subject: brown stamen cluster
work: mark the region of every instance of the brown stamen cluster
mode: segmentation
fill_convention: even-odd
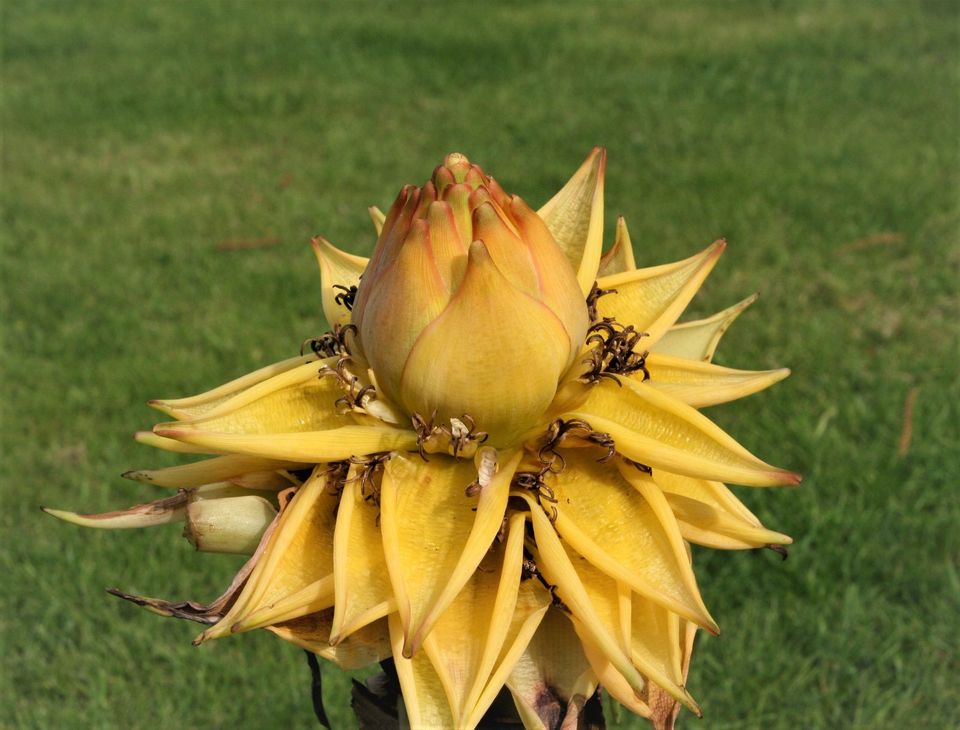
[[[342,461],[330,462],[324,472],[327,476],[326,491],[337,498],[342,494],[347,484],[359,481],[361,495],[366,502],[379,508],[383,469],[385,464],[389,460],[390,456],[389,452],[379,452],[364,456],[354,456]],[[338,512],[340,503],[338,499],[334,514]],[[379,511],[376,517],[379,526]],[[353,467],[353,476],[349,475]]]
[[[366,399],[376,398],[376,389],[371,385],[361,386],[359,379],[348,370],[347,366],[351,361],[350,355],[344,355],[337,360],[336,367],[322,366],[320,370],[320,377],[334,377],[344,390],[344,395],[336,399],[335,406],[342,415],[354,410],[363,409]]]
[[[352,311],[358,290],[358,286],[354,285],[348,287],[343,285],[333,285],[332,288],[341,291],[334,298],[335,303],[345,308],[349,311]]]
[[[335,325],[332,331],[327,332],[316,338],[309,338],[301,344],[300,352],[302,356],[307,346],[319,357],[324,358],[342,354],[350,355],[350,349],[347,343],[347,337],[352,334],[356,336],[358,330],[355,325],[350,324],[346,325]]]
[[[612,318],[605,318],[589,328],[585,344],[594,346],[583,363],[591,367],[580,379],[586,382],[594,383],[606,378],[621,384],[618,376],[627,375],[637,372],[643,372],[643,380],[650,379],[650,374],[646,366],[647,351],[637,352],[637,344],[647,333],[637,331],[632,325],[623,326]]]
[[[514,474],[511,485],[515,488],[532,492],[537,498],[538,502],[545,512],[549,509],[548,518],[554,523],[559,515],[555,505],[559,502],[553,489],[546,482],[545,476],[553,471],[554,466],[558,463],[556,459],[542,467],[539,471],[521,471]],[[548,502],[549,506],[543,503]]]
[[[432,436],[434,431],[433,420],[436,414],[434,411],[429,420],[417,413],[412,414],[411,419],[412,426],[417,435],[417,442],[419,455],[425,461],[429,461],[426,455],[425,448],[426,441]]]
[[[329,337],[336,342],[337,354],[341,355],[333,368],[327,365],[322,365],[319,371],[319,377],[335,377],[344,391],[344,395],[335,401],[335,406],[342,415],[354,410],[363,410],[368,400],[376,398],[376,388],[372,385],[361,385],[361,380],[346,368],[352,360],[351,354],[346,342],[346,337],[352,333],[356,334],[356,327],[352,325],[341,326],[337,325],[332,333],[328,333],[323,337]]]
[[[329,494],[339,496],[342,492],[345,486],[349,469],[349,461],[337,461],[329,463],[324,473],[327,475],[327,481],[326,488]]]
[[[604,296],[613,293],[617,293],[617,289],[601,289],[595,280],[591,289],[586,298],[586,303],[589,317],[592,322],[596,322],[599,318],[597,307],[597,301]]]
[[[487,432],[477,430],[474,418],[468,414],[463,414],[459,419],[451,418],[448,425],[433,425],[437,415],[435,410],[428,419],[415,412],[411,417],[412,426],[417,435],[417,442],[419,454],[424,461],[429,461],[426,455],[428,442],[438,443],[447,442],[454,457],[458,457],[470,445],[478,445],[484,443],[488,437]]]
[[[450,442],[454,457],[458,456],[461,451],[469,444],[474,443],[483,444],[488,438],[487,432],[477,430],[475,420],[468,414],[463,414],[460,419],[451,419],[451,424],[449,428],[445,427],[440,428],[441,432],[450,436]]]
[[[552,422],[543,438],[544,442],[538,450],[538,457],[541,463],[556,473],[560,473],[565,467],[565,462],[562,456],[556,449],[560,447],[565,439],[575,438],[600,447],[607,449],[607,453],[597,461],[604,463],[613,458],[616,453],[616,446],[614,440],[608,433],[595,431],[589,423],[581,419],[572,419],[565,421],[560,418]]]
[[[354,410],[363,410],[368,399],[373,399],[377,396],[375,386],[367,385],[358,388],[358,378],[351,376],[352,380],[349,381],[347,392],[335,401],[335,405],[343,412]]]
[[[380,452],[364,456],[351,456],[346,463],[356,466],[354,481],[359,479],[361,496],[369,503],[379,506],[383,471],[386,463],[391,458],[389,452]]]

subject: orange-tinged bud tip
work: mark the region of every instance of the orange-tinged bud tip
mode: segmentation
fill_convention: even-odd
[[[446,155],[442,164],[434,173],[436,180],[437,174],[445,177],[447,173],[452,176],[454,182],[459,183],[463,183],[472,166],[470,162],[466,156],[457,152]],[[437,187],[441,187],[438,182]]]
[[[458,166],[469,166],[470,164],[469,159],[461,153],[457,152],[453,152],[446,155],[443,162],[443,166],[451,170]]]

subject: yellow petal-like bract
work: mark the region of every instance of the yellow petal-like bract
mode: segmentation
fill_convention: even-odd
[[[602,254],[606,152],[596,147],[567,184],[537,212],[460,154],[448,155],[423,187],[406,186],[387,213],[369,208],[378,238],[370,260],[338,250],[321,237],[312,241],[321,275],[323,313],[332,330],[303,343],[306,351],[191,397],[150,401],[171,420],[137,434],[137,441],[169,451],[213,456],[176,466],[127,472],[127,478],[180,490],[175,495],[100,516],[48,509],[49,514],[78,525],[115,529],[182,523],[197,550],[246,554],[249,559],[226,592],[209,606],[122,595],[154,612],[207,623],[197,642],[263,628],[345,669],[393,658],[400,719],[411,727],[472,728],[510,714],[529,728],[574,727],[598,708],[598,688],[659,728],[671,728],[680,706],[701,713],[686,684],[696,627],[717,633],[691,566],[691,544],[719,549],[782,548],[791,538],[764,527],[723,482],[760,486],[798,484],[800,475],[761,461],[698,410],[751,395],[786,377],[787,369],[748,371],[711,364],[721,336],[752,298],[704,320],[676,323],[721,256],[723,240],[680,262],[637,268],[625,221],[619,218],[613,246]]]

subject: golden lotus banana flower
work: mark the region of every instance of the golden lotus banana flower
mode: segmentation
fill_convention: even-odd
[[[724,483],[761,487],[799,484],[799,474],[763,463],[698,410],[750,395],[786,377],[788,370],[746,371],[711,363],[721,336],[753,298],[705,319],[677,323],[726,246],[721,240],[683,261],[636,269],[626,223],[619,219],[613,246],[602,256],[605,151],[597,147],[563,188],[536,212],[460,154],[449,154],[423,187],[404,187],[388,214],[370,210],[379,238],[369,261],[314,239],[329,332],[307,341],[299,354],[195,396],[149,402],[172,419],[136,436],[139,441],[168,451],[211,456],[168,468],[127,472],[129,478],[179,492],[120,512],[91,516],[49,509],[56,517],[87,526],[123,528],[185,522],[187,537],[200,549],[251,555],[229,588],[209,605],[117,594],[154,611],[206,624],[197,643],[262,627],[347,669],[392,658],[410,727],[473,728],[506,692],[526,728],[573,726],[600,688],[658,728],[671,728],[680,706],[701,712],[685,685],[696,629],[717,632],[691,569],[691,544],[721,549],[779,548],[791,539],[764,527]]]

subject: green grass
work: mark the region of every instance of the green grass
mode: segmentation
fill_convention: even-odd
[[[960,468],[958,126],[958,15],[956,3],[893,2],[406,4],[24,2],[3,8],[2,457],[2,668],[0,724],[16,728],[313,727],[302,653],[262,633],[192,649],[194,627],[149,615],[104,594],[107,585],[156,596],[210,599],[228,582],[238,560],[195,554],[173,529],[108,534],[61,525],[38,511],[41,504],[97,511],[150,498],[155,492],[117,476],[130,467],[174,462],[131,442],[130,433],[153,422],[144,399],[194,392],[296,351],[302,339],[322,330],[316,270],[306,242],[315,233],[362,254],[374,243],[364,206],[389,204],[402,183],[423,181],[445,152],[461,150],[535,205],[547,199],[595,143],[608,146],[607,230],[618,212],[627,215],[641,265],[675,261],[726,235],[732,247],[692,308],[695,315],[717,310],[757,290],[762,298],[724,339],[721,362],[744,367],[792,366],[795,375],[782,386],[712,414],[755,453],[807,475],[799,490],[756,490],[744,496],[768,525],[797,538],[787,563],[769,554],[697,552],[698,574],[723,636],[701,640],[689,684],[707,716],[682,725],[717,729],[955,727],[960,723],[956,621],[960,608]],[[897,457],[904,399],[918,387],[910,453]],[[349,727],[344,678],[326,674],[333,717]],[[219,240],[275,237],[277,245],[230,253],[216,250]]]

